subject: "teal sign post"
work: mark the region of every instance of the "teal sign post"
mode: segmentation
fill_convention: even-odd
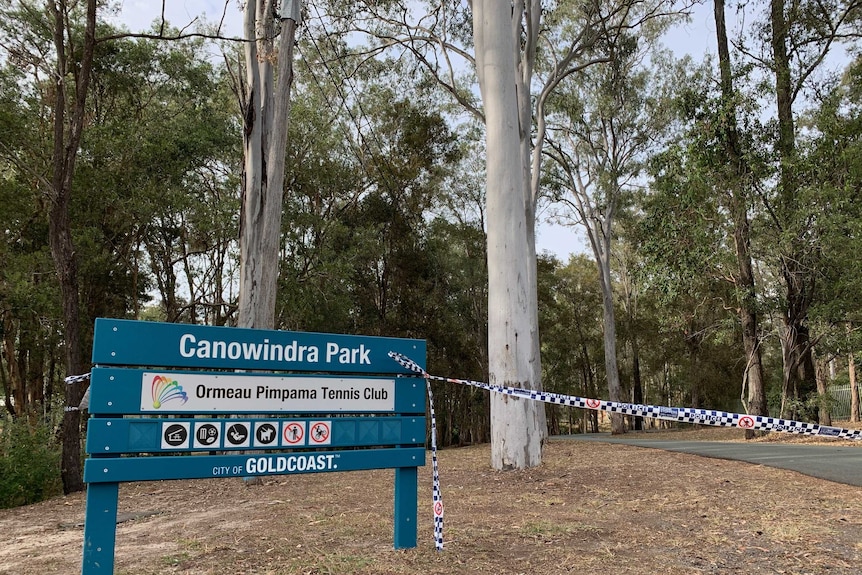
[[[394,547],[416,547],[417,467],[425,465],[425,381],[387,357],[390,351],[401,353],[425,365],[426,342],[417,340],[100,319],[96,319],[92,371],[84,480],[87,484],[82,575],[113,574],[119,483],[133,481],[241,477],[394,468]]]

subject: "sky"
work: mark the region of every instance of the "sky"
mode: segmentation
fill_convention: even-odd
[[[165,5],[165,17],[173,26],[183,28],[198,18],[203,18],[209,23],[218,23],[225,13],[224,28],[227,34],[240,35],[242,21],[241,0],[227,0],[227,8],[225,12],[225,0],[166,0]],[[695,7],[690,23],[677,27],[666,39],[667,46],[679,54],[691,54],[697,61],[706,53],[714,53],[714,27],[711,4]],[[539,253],[549,252],[565,263],[571,254],[590,253],[582,227],[565,226],[544,222],[541,214],[537,232],[537,249]],[[117,3],[122,8],[115,22],[125,24],[132,32],[148,28],[152,22],[160,17],[162,2],[154,0],[123,0]]]

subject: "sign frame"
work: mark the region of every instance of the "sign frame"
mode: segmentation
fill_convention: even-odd
[[[418,467],[425,465],[425,381],[387,356],[392,351],[408,355],[424,366],[427,345],[423,340],[220,327],[98,318],[95,323],[88,427],[84,476],[87,488],[81,575],[113,574],[119,489],[120,482],[283,475],[394,468],[394,548],[415,548],[418,501]],[[292,401],[302,395],[297,389],[310,390],[303,401]],[[293,430],[294,441],[286,441],[288,427]],[[190,382],[193,397],[181,382]],[[273,429],[277,437],[268,444]]]

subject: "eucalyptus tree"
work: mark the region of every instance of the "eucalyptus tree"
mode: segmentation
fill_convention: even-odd
[[[645,339],[642,328],[641,293],[641,271],[643,264],[631,231],[626,231],[636,227],[636,221],[622,222],[621,241],[617,243],[613,259],[618,281],[620,295],[619,300],[623,316],[620,322],[622,335],[621,340],[627,344],[624,350],[629,359],[631,383],[630,389],[631,402],[641,405],[645,401],[641,354],[641,338]],[[639,431],[643,429],[643,417],[632,417],[632,428]]]
[[[749,212],[753,203],[755,177],[753,164],[758,163],[750,152],[752,147],[751,138],[744,138],[738,124],[738,96],[734,88],[734,80],[727,32],[724,0],[714,0],[714,15],[721,89],[720,100],[720,112],[715,138],[719,143],[719,152],[724,154],[727,163],[713,161],[722,187],[726,189],[726,206],[732,220],[737,269],[731,276],[739,294],[738,307],[746,365],[743,377],[743,397],[747,413],[762,416],[768,415],[765,378],[762,357],[760,318],[757,301],[757,293],[751,251],[751,228]],[[746,438],[752,438],[755,433],[751,430],[746,430]]]
[[[601,295],[597,267],[591,259],[584,255],[570,256],[569,261],[563,264],[554,258],[539,256],[539,286],[540,318],[543,337],[543,381],[548,390],[558,393],[592,397],[599,396],[599,383],[604,373],[604,365],[600,357],[603,349],[602,332]],[[599,432],[598,412],[587,410],[580,414],[580,425],[583,432]],[[574,431],[576,425],[573,410],[568,409],[569,430]],[[556,418],[553,411],[550,418],[552,428]]]
[[[641,170],[650,150],[658,144],[671,119],[662,111],[668,109],[663,86],[654,80],[667,76],[667,72],[657,67],[651,70],[645,63],[649,46],[649,35],[636,36],[622,32],[609,39],[615,47],[611,61],[592,66],[562,83],[558,92],[550,101],[551,113],[548,117],[548,155],[553,161],[549,177],[556,194],[555,200],[563,207],[557,212],[562,220],[584,228],[598,268],[602,296],[605,360],[605,369],[610,401],[623,401],[618,365],[612,258],[616,219],[628,208],[634,193],[641,187]],[[611,414],[612,433],[625,433],[622,414]]]
[[[0,384],[3,399],[0,421],[5,417],[4,411],[12,417],[33,423],[42,422],[51,425],[58,421],[56,394],[63,393],[55,378],[56,369],[62,362],[61,343],[57,335],[61,332],[59,296],[53,277],[53,266],[48,249],[46,229],[41,202],[30,192],[30,177],[0,158],[0,204],[4,208],[0,213],[0,228],[3,238],[0,248]],[[28,141],[28,134],[17,130],[3,119],[6,113],[17,116],[26,124],[30,123],[15,102],[3,99],[0,112],[0,146],[17,145]]]
[[[284,236],[277,317],[278,325],[290,328],[423,337],[429,342],[429,366],[444,366],[477,379],[485,376],[478,347],[486,348],[475,331],[486,331],[485,303],[477,304],[485,293],[484,251],[474,245],[484,239],[481,226],[453,207],[461,202],[463,141],[446,120],[444,106],[421,87],[409,94],[398,93],[399,65],[396,61],[373,62],[353,72],[349,62],[333,58],[345,47],[340,40],[308,34],[298,43],[299,60],[288,146],[288,165],[314,167],[290,171],[282,230]],[[436,394],[441,444],[487,440],[487,426],[481,418],[488,415],[478,391],[447,385]]]
[[[809,233],[818,239],[818,266],[815,279],[818,287],[818,297],[813,300],[809,314],[813,333],[816,339],[817,365],[839,358],[848,358],[847,366],[851,389],[851,418],[858,418],[858,393],[853,356],[860,349],[860,321],[862,317],[862,302],[858,287],[862,279],[862,243],[862,139],[862,92],[859,88],[862,66],[858,57],[844,69],[841,76],[828,83],[817,106],[800,116],[799,122],[810,135],[799,146],[800,161],[797,166],[800,200],[810,206],[813,215],[809,220]],[[823,395],[825,384],[822,377],[818,379],[818,392]],[[820,406],[822,412],[825,406],[821,397]]]
[[[757,205],[755,191],[768,173],[762,147],[758,143],[756,135],[767,129],[761,124],[759,103],[747,92],[751,76],[745,68],[733,63],[729,49],[723,3],[719,0],[714,6],[718,52],[718,70],[709,62],[681,69],[675,92],[676,103],[673,107],[678,114],[678,140],[656,156],[651,175],[660,198],[650,203],[649,224],[653,235],[645,240],[650,259],[657,258],[668,266],[681,266],[667,276],[688,282],[688,274],[706,274],[733,287],[734,297],[721,304],[736,311],[741,330],[744,369],[741,382],[743,404],[750,414],[767,415],[766,382],[762,359],[763,339],[760,323],[764,302],[763,293],[758,293],[755,277],[750,216]],[[693,248],[689,241],[667,242],[671,238],[679,238],[677,228],[681,217],[690,228],[684,234],[690,242],[708,241]],[[662,254],[653,248],[662,244]],[[669,201],[665,194],[677,197]],[[674,206],[685,212],[673,212]],[[699,205],[689,204],[692,199]]]
[[[703,365],[712,359],[708,354],[710,342],[728,321],[733,292],[723,276],[734,266],[727,219],[718,216],[722,212],[720,196],[715,192],[713,174],[700,164],[710,162],[701,157],[701,141],[682,138],[652,158],[649,165],[650,187],[642,205],[643,213],[637,231],[639,252],[644,259],[643,279],[646,289],[654,294],[659,303],[658,333],[664,334],[665,355],[658,358],[661,364],[676,366],[687,384],[679,390],[685,392],[686,400],[695,407],[703,407],[707,373]],[[689,95],[682,101],[697,100]],[[703,102],[704,108],[710,109],[709,102]],[[726,379],[723,386],[729,390]]]
[[[55,334],[59,332],[59,295],[53,278],[53,263],[50,255],[42,200],[32,190],[34,164],[31,159],[44,156],[45,138],[39,137],[40,121],[31,111],[38,108],[41,97],[39,91],[25,81],[20,62],[5,60],[0,65],[0,204],[3,208],[0,212],[0,326],[0,380],[2,387],[4,409],[10,416],[28,419],[51,416],[52,396],[55,387],[49,366],[62,363],[62,353]]]
[[[59,341],[66,351],[65,367],[47,376],[77,375],[86,370],[83,358],[93,315],[120,315],[135,307],[146,289],[146,282],[134,279],[140,268],[129,227],[134,227],[137,203],[120,196],[128,190],[122,164],[123,147],[142,134],[129,130],[141,117],[124,109],[130,124],[106,130],[120,101],[142,108],[159,100],[156,88],[149,92],[155,99],[130,102],[131,89],[124,96],[107,93],[124,85],[166,82],[173,70],[165,69],[156,74],[139,59],[134,69],[124,70],[119,60],[135,51],[116,44],[133,34],[106,26],[98,18],[104,5],[94,0],[40,2],[19,0],[3,4],[0,44],[5,62],[16,70],[22,113],[29,121],[27,137],[16,147],[4,145],[0,151],[4,161],[13,164],[29,192],[47,215],[46,237],[56,273],[62,322]],[[84,390],[80,381],[64,387],[63,449],[62,468],[64,491],[81,490],[80,414],[76,409]],[[136,35],[142,38],[168,38],[164,26],[155,33]],[[117,132],[131,134],[127,140],[119,137]],[[169,57],[160,64],[171,65]],[[125,74],[122,82],[113,83]]]
[[[48,161],[42,160],[39,165],[17,163],[36,182],[48,216],[48,241],[59,286],[62,310],[66,374],[81,374],[84,370],[84,346],[79,298],[78,261],[72,233],[71,207],[74,175],[86,118],[86,104],[96,43],[97,0],[75,1],[27,2],[21,0],[7,3],[0,10],[3,29],[2,44],[5,56],[22,65],[30,75],[29,81],[41,85],[50,124]],[[82,489],[80,457],[80,413],[70,409],[63,417],[63,440],[62,471],[64,491],[68,493]],[[66,405],[77,405],[83,393],[82,383],[78,382],[65,387]],[[4,149],[7,160],[16,161],[15,154]]]
[[[602,42],[609,29],[639,25],[663,13],[666,3],[633,1],[543,4],[539,0],[519,1],[503,6],[488,0],[465,2],[367,2],[330,2],[330,20],[342,33],[359,32],[372,40],[359,51],[367,55],[391,48],[413,59],[417,73],[436,84],[469,114],[484,124],[486,133],[486,184],[489,290],[489,377],[494,384],[541,389],[541,370],[538,328],[535,233],[547,100],[563,79],[609,57]],[[542,405],[495,393],[492,397],[492,465],[499,469],[522,468],[540,464],[545,425]],[[537,56],[541,43],[547,52],[546,66],[540,68]],[[635,6],[641,7],[639,20],[628,17]],[[557,12],[568,15],[557,20]]]
[[[101,257],[89,256],[84,270],[98,277],[100,267],[113,278],[92,284],[104,286],[99,299],[106,302],[122,297],[107,313],[130,313],[136,317],[150,292],[157,292],[163,320],[195,322],[205,318],[216,324],[224,322],[231,309],[223,300],[225,276],[229,271],[228,252],[236,247],[236,227],[239,133],[221,68],[212,63],[203,41],[167,42],[145,39],[119,39],[100,45],[94,65],[90,102],[91,120],[82,145],[88,158],[80,164],[78,178],[87,184],[87,193],[101,197],[101,208],[79,216],[79,225],[98,229],[97,236],[106,238]]]
[[[815,97],[829,56],[840,49],[840,43],[858,40],[860,3],[856,0],[839,0],[827,3],[812,1],[787,3],[783,0],[770,0],[767,6],[755,5],[765,10],[763,16],[755,22],[741,46],[754,65],[760,66],[771,84],[770,98],[775,106],[775,131],[771,144],[776,175],[774,185],[765,197],[768,215],[775,233],[776,258],[784,290],[781,339],[783,360],[782,415],[790,415],[789,403],[815,391],[815,374],[811,353],[813,340],[808,322],[811,306],[818,296],[817,270],[820,251],[817,240],[810,232],[809,223],[812,213],[800,194],[799,162],[800,140],[806,136],[798,128],[799,113],[807,98]]]
[[[291,191],[284,199],[276,323],[282,329],[352,333],[350,284],[347,280],[351,275],[353,250],[345,250],[341,238],[346,234],[345,215],[352,210],[367,187],[355,147],[349,118],[337,104],[339,98],[330,90],[331,84],[309,72],[303,67],[298,74],[292,106],[287,149],[288,166],[303,166],[309,169],[291,169],[287,175],[285,187]],[[312,70],[319,62],[309,59],[301,43],[303,58],[298,64]]]
[[[290,0],[247,0],[243,12],[243,50],[245,61],[245,77],[240,86],[240,102],[243,119],[243,142],[244,162],[240,238],[240,284],[238,310],[238,325],[242,327],[274,328],[285,163],[289,116],[290,90],[293,79],[293,50],[296,26],[299,19],[299,4]],[[279,47],[276,51],[276,36],[279,36]]]

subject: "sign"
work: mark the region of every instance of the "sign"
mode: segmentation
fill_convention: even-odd
[[[738,427],[745,429],[752,429],[755,427],[755,423],[754,419],[750,416],[741,416],[738,422]]]
[[[393,412],[395,408],[395,379],[355,378],[226,374],[205,374],[185,372],[143,372],[140,384],[140,412],[145,413],[194,413],[217,412],[224,413],[273,412],[309,413],[322,412]]]
[[[268,422],[255,422],[254,429],[254,446],[259,448],[278,446],[279,433],[277,428],[277,424]]]
[[[278,475],[381,469],[394,469],[394,547],[416,547],[417,468],[425,464],[425,381],[389,358],[389,351],[417,358],[424,366],[426,345],[422,340],[232,328],[107,319],[98,319],[95,326],[88,420],[84,472],[87,492],[81,575],[112,575],[120,482]]]
[[[239,422],[235,423],[226,423],[225,442],[225,447],[231,447],[235,448],[240,447],[247,447],[250,445],[249,436],[250,438],[249,430],[250,426],[249,422]]]
[[[187,449],[189,441],[189,423],[185,422],[179,423],[169,423],[167,422],[162,424],[162,439],[161,448],[166,450],[171,449]]]
[[[285,422],[282,433],[283,445],[288,446],[300,446],[305,444],[305,422]]]
[[[387,355],[391,350],[421,360],[423,368],[427,345],[423,340],[237,328],[97,318],[95,328],[92,362],[96,364],[266,370],[350,373],[377,373],[410,374],[414,373],[393,362]]]
[[[310,422],[309,427],[309,438],[308,440],[310,445],[327,445],[331,444],[331,426],[329,421],[316,421],[314,422]]]
[[[379,448],[352,450],[250,454],[200,455],[189,457],[121,457],[101,460],[96,464],[85,467],[84,482],[96,484],[115,482],[179,479],[201,479],[223,477],[241,477],[262,475],[279,475],[412,467],[425,465],[425,451],[423,446],[397,449]]]
[[[214,449],[220,447],[221,423],[204,423],[195,426],[194,435],[193,447],[197,449]]]
[[[346,447],[395,446],[423,444],[426,432],[424,416],[418,415],[371,417],[367,416],[339,417],[326,420],[316,419],[236,419],[207,419],[196,417],[192,419],[170,419],[150,417],[120,418],[93,418],[88,422],[86,448],[89,453],[115,454],[175,452],[182,449],[203,450],[274,449],[290,449],[311,446]],[[191,438],[190,447],[186,441],[185,433]]]

